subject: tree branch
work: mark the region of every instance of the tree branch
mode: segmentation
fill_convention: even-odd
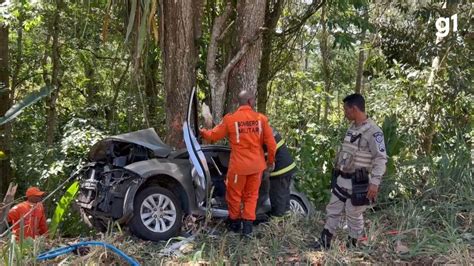
[[[277,37],[278,36],[282,36],[289,35],[293,34],[299,30],[314,13],[315,13],[325,4],[326,0],[321,0],[321,2],[317,3],[319,2],[314,1],[310,4],[308,8],[302,17],[296,24],[282,32],[283,33],[275,33]]]
[[[223,30],[223,26],[225,22],[229,16],[232,10],[232,6],[230,2],[228,2],[224,11],[224,12],[221,16],[217,17],[214,23],[212,30],[211,39],[208,48],[207,61],[206,65],[206,69],[210,84],[212,90],[216,88],[218,80],[218,76],[216,62],[217,53],[218,49],[217,44]]]

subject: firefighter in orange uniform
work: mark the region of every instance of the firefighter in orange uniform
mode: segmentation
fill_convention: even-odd
[[[36,187],[29,187],[26,192],[27,201],[25,201],[16,205],[9,211],[8,216],[8,221],[11,225],[17,223],[12,230],[18,239],[21,232],[21,224],[23,223],[24,229],[23,235],[25,239],[29,237],[34,238],[40,235],[46,234],[48,230],[47,226],[45,213],[44,208],[41,202],[43,196],[45,192]],[[23,222],[18,223],[16,222],[23,218]],[[31,212],[29,211],[34,208]]]
[[[262,173],[266,168],[271,172],[274,168],[274,163],[276,148],[276,143],[274,138],[266,116],[253,110],[255,103],[255,97],[247,91],[241,91],[238,96],[239,104],[239,108],[234,113],[225,115],[221,123],[211,130],[201,129],[201,134],[204,140],[212,142],[228,137],[231,149],[230,161],[226,181],[226,200],[228,205],[229,215],[229,228],[236,233],[242,230],[242,235],[247,237],[251,236],[252,230],[252,224],[256,217],[256,208],[259,188],[261,181]],[[268,150],[267,162],[265,162],[264,152],[262,146],[265,143]]]

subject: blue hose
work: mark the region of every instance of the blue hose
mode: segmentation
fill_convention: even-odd
[[[41,254],[37,256],[37,260],[41,261],[42,260],[46,260],[54,258],[60,255],[62,255],[73,251],[83,246],[102,246],[107,248],[113,251],[128,262],[130,265],[135,266],[140,266],[140,264],[135,260],[127,255],[119,249],[112,245],[106,243],[95,241],[83,241],[85,242],[81,242],[64,247],[49,251]]]

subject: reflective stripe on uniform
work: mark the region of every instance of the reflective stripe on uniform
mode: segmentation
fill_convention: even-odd
[[[277,150],[285,143],[283,139],[281,139],[277,144]]]
[[[270,176],[277,176],[288,172],[295,168],[296,166],[295,162],[293,162],[293,163],[286,167],[277,171],[273,172],[270,173]]]
[[[259,136],[263,135],[262,134],[262,127],[261,122],[262,121],[258,120],[258,124]]]
[[[235,124],[236,134],[236,142],[239,143],[240,141],[239,131],[238,122],[233,123]]]

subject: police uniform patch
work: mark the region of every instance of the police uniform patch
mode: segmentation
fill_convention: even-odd
[[[380,152],[385,152],[385,146],[384,142],[383,133],[381,132],[377,132],[373,134],[375,140],[377,144],[377,146]]]

